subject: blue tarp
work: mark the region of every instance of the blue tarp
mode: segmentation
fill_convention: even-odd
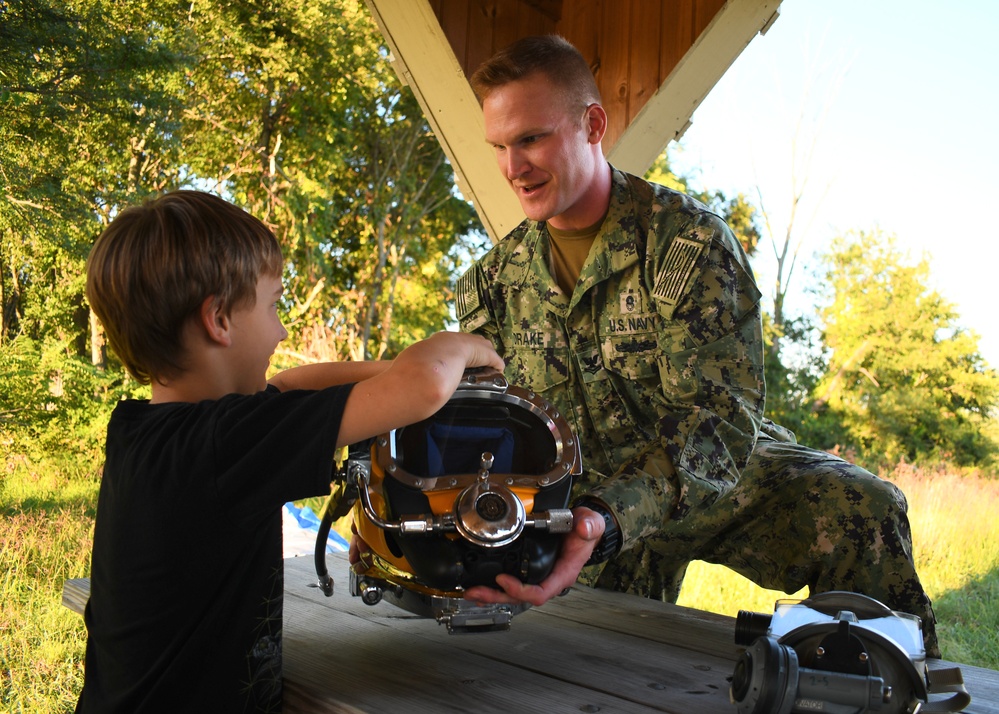
[[[307,506],[300,508],[289,502],[284,505],[285,541],[297,539],[301,541],[301,537],[311,537],[313,548],[320,524],[320,518]],[[349,543],[340,535],[331,529],[327,542],[327,553],[348,551]],[[293,529],[297,523],[298,534],[294,532],[289,533],[289,529]]]

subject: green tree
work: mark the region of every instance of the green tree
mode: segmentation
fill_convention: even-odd
[[[380,36],[363,5],[355,0],[326,0],[308,4],[286,1],[197,7],[191,21],[204,49],[190,76],[184,132],[190,137],[190,171],[216,185],[274,229],[289,261],[286,279],[290,340],[281,350],[286,359],[341,359],[391,355],[408,343],[442,327],[449,313],[440,296],[457,271],[452,255],[478,225],[470,206],[455,196],[453,173],[410,91],[400,85],[389,64]]]
[[[106,361],[100,331],[83,300],[84,260],[94,239],[120,208],[152,194],[179,187],[212,188],[245,207],[272,227],[285,249],[289,338],[285,362],[392,354],[407,343],[444,326],[448,317],[446,289],[458,269],[463,242],[475,239],[477,223],[469,205],[455,196],[452,172],[412,96],[395,78],[379,35],[360,0],[207,3],[87,0],[11,0],[0,3],[0,220],[0,434],[2,444],[44,444],[46,452],[73,454],[76,444],[92,444],[106,413],[102,403],[137,389],[114,360]]]
[[[0,304],[0,346],[23,334],[34,340],[63,342],[71,347],[71,353],[84,353],[88,328],[87,311],[82,301],[82,266],[91,242],[119,204],[133,200],[141,190],[157,190],[171,183],[170,161],[160,148],[175,126],[171,88],[179,58],[174,36],[154,17],[151,2],[107,3],[90,0],[57,3],[44,0],[16,0],[0,4],[0,145]]]
[[[381,38],[361,0],[277,1],[210,4],[88,1],[14,0],[0,6],[0,180],[0,346],[22,333],[34,340],[54,340],[99,365],[104,362],[101,335],[82,300],[83,262],[93,240],[118,209],[153,193],[184,186],[214,189],[245,207],[272,227],[285,250],[290,360],[386,355],[446,323],[449,311],[441,296],[452,281],[464,243],[477,241],[475,213],[453,193],[453,174],[409,90],[402,87],[392,71]]]
[[[987,366],[978,352],[978,337],[960,326],[954,307],[929,286],[929,266],[925,257],[912,265],[898,247],[894,236],[875,231],[849,233],[834,240],[823,259],[827,290],[820,312],[831,357],[827,371],[817,388],[816,411],[829,410],[839,415],[854,448],[892,464],[900,459],[911,461],[951,460],[961,465],[984,465],[995,457],[998,445],[985,436],[985,428],[999,401],[999,374]]]
[[[758,223],[758,211],[742,192],[731,198],[719,190],[704,189],[698,190],[692,189],[690,177],[676,175],[670,167],[668,151],[661,154],[646,173],[645,179],[685,193],[702,202],[724,219],[736,236],[749,256],[753,256],[756,252],[761,235]]]
[[[449,288],[461,266],[457,256],[478,234],[480,244],[486,242],[472,207],[455,195],[453,173],[411,93],[390,87],[377,104],[377,118],[370,121],[363,153],[365,161],[356,167],[358,176],[349,217],[358,224],[353,233],[359,235],[364,248],[357,253],[365,262],[361,264],[352,256],[351,260],[363,282],[356,283],[366,296],[366,310],[356,321],[361,332],[361,344],[367,346],[371,356],[381,356],[415,337],[424,337],[444,324],[448,316]],[[398,314],[410,335],[393,337],[392,322]]]

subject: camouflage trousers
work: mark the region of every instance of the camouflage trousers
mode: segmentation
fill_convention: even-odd
[[[703,511],[692,511],[680,521],[667,521],[661,532],[643,539],[604,565],[584,569],[579,581],[594,586],[670,602],[677,599],[689,561],[696,560],[727,566],[762,587],[792,594],[807,586],[810,594],[833,590],[855,591],[880,601],[892,609],[921,617],[927,656],[940,657],[932,606],[915,571],[905,495],[896,487],[857,466],[829,454],[797,444],[761,439],[736,488]]]

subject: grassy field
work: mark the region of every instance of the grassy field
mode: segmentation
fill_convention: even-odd
[[[35,473],[27,464],[8,461],[0,483],[0,561],[4,565],[0,588],[0,678],[0,712],[64,712],[73,710],[82,682],[85,635],[82,618],[60,605],[63,580],[88,574],[93,520],[97,494],[97,478],[72,482]]]
[[[85,631],[82,618],[60,605],[62,581],[89,573],[89,550],[97,488],[97,475],[65,477],[47,475],[24,459],[7,456],[5,469],[0,475],[0,558],[3,564],[3,580],[0,589],[0,651],[3,657],[0,684],[0,710],[7,712],[71,712],[82,683]],[[902,487],[909,499],[917,562],[925,586],[936,606],[943,656],[959,662],[999,669],[999,519],[999,480],[901,468],[886,476]],[[681,604],[733,615],[741,609],[770,613],[777,598],[789,596],[761,589],[724,568],[693,563],[681,595]]]

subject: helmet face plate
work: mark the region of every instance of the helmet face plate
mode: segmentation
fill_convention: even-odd
[[[370,464],[358,481],[359,498],[353,512],[357,534],[371,550],[351,571],[352,592],[376,603],[383,596],[402,608],[447,623],[449,631],[483,631],[508,628],[511,617],[527,607],[479,606],[461,598],[464,589],[478,585],[495,586],[496,574],[507,573],[529,583],[541,582],[553,568],[563,533],[571,531],[572,521],[568,506],[573,477],[582,472],[579,445],[563,417],[538,395],[508,384],[499,372],[470,373],[448,403],[431,418],[377,437],[371,446]]]
[[[482,387],[480,381],[463,383],[444,407],[428,419],[378,437],[373,451],[374,459],[385,472],[402,483],[425,492],[467,487],[480,479],[483,453],[491,454],[491,461],[487,467],[493,474],[493,481],[502,481],[508,486],[535,488],[550,486],[571,475],[582,473],[578,445],[567,423],[553,407],[533,393],[511,386],[500,376],[489,383],[490,387]]]

